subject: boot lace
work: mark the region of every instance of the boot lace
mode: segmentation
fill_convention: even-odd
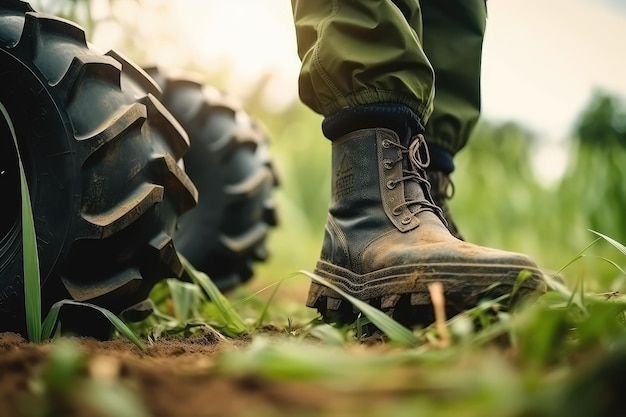
[[[445,204],[446,200],[450,200],[454,196],[455,192],[455,186],[449,176],[440,171],[428,171],[427,176],[433,188],[433,193],[432,193],[434,202],[439,205]]]
[[[408,148],[398,143],[389,141],[389,144],[395,146],[401,150],[402,156],[394,160],[386,160],[384,163],[387,169],[408,157],[409,165],[408,169],[403,168],[403,176],[395,180],[389,180],[388,186],[393,187],[398,183],[408,181],[417,181],[423,190],[424,199],[416,199],[406,200],[393,208],[392,212],[396,215],[400,213],[399,209],[405,207],[410,208],[417,207],[417,209],[410,210],[415,216],[424,211],[430,211],[437,215],[447,227],[447,222],[440,207],[435,204],[431,192],[431,184],[427,178],[426,169],[430,163],[430,156],[427,144],[423,135],[419,134],[414,137]]]

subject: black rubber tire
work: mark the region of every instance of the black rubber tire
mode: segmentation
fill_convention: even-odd
[[[18,143],[29,185],[38,242],[44,314],[55,301],[67,298],[97,304],[117,314],[129,309],[138,312],[153,286],[162,279],[181,276],[183,269],[172,239],[179,216],[197,203],[197,190],[180,165],[180,159],[189,147],[187,134],[158,100],[159,88],[143,70],[114,52],[100,53],[87,43],[83,29],[66,20],[33,12],[27,2],[3,0],[0,6],[0,100],[8,111],[16,130]],[[19,177],[15,146],[4,120],[0,125],[1,189],[5,199],[0,228],[0,329],[25,333]],[[94,310],[63,307],[61,321],[63,331],[104,338],[109,336],[111,327]]]
[[[206,273],[222,291],[227,291],[249,280],[254,274],[254,262],[267,260],[267,237],[271,228],[277,225],[277,215],[272,192],[278,183],[269,152],[269,141],[265,132],[232,97],[211,86],[204,85],[195,74],[172,74],[154,67],[144,69],[156,80],[163,92],[161,100],[186,130],[190,139],[191,149],[184,157],[185,170],[199,189],[199,202],[196,207],[183,215],[174,238],[177,249],[196,268]]]

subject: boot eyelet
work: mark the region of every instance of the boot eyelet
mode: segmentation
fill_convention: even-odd
[[[401,220],[401,222],[404,226],[405,225],[409,224],[411,222],[412,218],[409,216],[407,216],[405,217]]]
[[[389,180],[386,184],[387,188],[391,190],[395,188],[397,183],[395,181],[391,180]]]
[[[384,148],[390,148],[391,146],[391,142],[389,140],[385,139],[382,142],[383,149]]]
[[[401,210],[399,211],[395,209],[393,210],[392,211],[392,215],[397,217],[398,216],[402,214],[402,211]]]
[[[383,165],[385,169],[389,170],[393,168],[393,161],[389,159],[385,159],[384,161],[383,159]]]

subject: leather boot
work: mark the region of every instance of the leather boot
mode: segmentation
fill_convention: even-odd
[[[525,255],[477,246],[453,237],[447,228],[441,209],[434,204],[425,170],[428,165],[428,151],[424,137],[420,134],[402,143],[395,131],[383,128],[370,128],[352,132],[332,141],[332,194],[321,255],[314,272],[354,297],[374,305],[403,323],[418,324],[424,321],[424,311],[432,311],[428,285],[436,281],[443,284],[448,314],[452,315],[475,306],[482,297],[495,297],[510,293],[520,273],[527,270],[531,275],[516,293],[520,296],[544,290],[542,275],[536,264]],[[336,292],[312,281],[306,306],[317,308],[325,319],[331,321],[352,322],[358,312]]]

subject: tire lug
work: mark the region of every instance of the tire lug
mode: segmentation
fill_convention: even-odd
[[[330,297],[328,297],[326,301],[326,306],[327,310],[329,310],[338,311],[340,308],[343,300]]]
[[[431,303],[430,295],[428,293],[422,292],[418,292],[420,293],[412,293],[410,297],[410,304],[414,306],[421,305],[427,305]]]
[[[393,309],[396,305],[400,298],[400,294],[390,294],[392,295],[388,295],[382,296],[381,301],[381,309],[385,310],[389,309]]]

